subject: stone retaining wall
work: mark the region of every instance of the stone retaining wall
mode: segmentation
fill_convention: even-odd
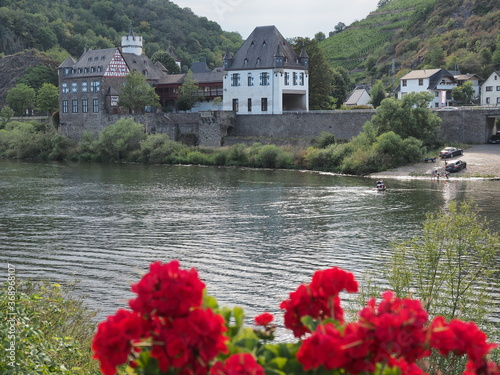
[[[263,143],[309,145],[311,140],[323,132],[333,133],[338,140],[348,140],[360,133],[363,126],[375,112],[374,110],[352,110],[323,113],[308,112],[302,113],[290,113],[279,115],[236,115],[232,112],[212,111],[193,113],[167,113],[132,115],[101,115],[88,116],[83,126],[60,125],[60,132],[78,140],[86,130],[96,133],[121,118],[131,118],[144,125],[147,133],[166,133],[173,141],[191,139],[193,143],[201,146],[216,147],[238,143],[250,143],[259,142]],[[500,106],[490,108],[464,109],[436,112],[443,120],[440,132],[444,141],[471,144],[485,143],[490,135],[498,130],[494,120],[500,118]]]

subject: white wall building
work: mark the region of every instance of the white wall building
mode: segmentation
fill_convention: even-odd
[[[500,71],[494,71],[483,84],[481,87],[481,105],[487,105],[500,106]]]
[[[408,73],[401,78],[398,94],[398,100],[404,95],[411,92],[429,92],[433,94],[433,99],[429,104],[429,108],[438,108],[448,106],[450,106],[452,102],[451,92],[453,88],[457,87],[457,83],[453,75],[445,69],[428,69],[424,70],[415,70]]]
[[[223,93],[223,110],[232,110],[241,114],[280,114],[286,111],[308,111],[308,67],[309,59],[304,49],[299,56],[279,32],[275,26],[262,26],[255,29],[236,53],[232,57],[227,52],[224,58]]]

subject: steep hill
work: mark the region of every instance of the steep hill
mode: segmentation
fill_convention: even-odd
[[[465,73],[475,73],[485,78],[489,76],[493,70],[500,68],[500,2],[488,0],[380,0],[379,8],[363,20],[355,22],[343,30],[322,41],[320,45],[332,67],[342,67],[350,71],[353,79],[360,83],[371,83],[378,79],[384,79],[387,85],[391,83],[393,60],[396,78],[411,69],[436,68],[458,69]]]
[[[221,63],[224,52],[228,48],[234,52],[242,44],[242,37],[237,33],[224,32],[218,24],[203,17],[199,17],[186,8],[182,9],[168,0],[118,0],[114,1],[104,0],[99,1],[87,0],[40,0],[34,1],[12,0],[0,0],[0,54],[9,55],[28,49],[36,49],[42,51],[64,50],[75,58],[81,56],[85,48],[90,49],[110,48],[119,45],[121,36],[127,35],[131,23],[137,35],[143,36],[147,55],[151,57],[156,50],[166,49],[170,46],[185,66],[195,61],[206,61],[210,67]]]

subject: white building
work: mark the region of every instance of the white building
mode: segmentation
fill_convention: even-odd
[[[358,87],[354,89],[349,97],[343,104],[348,107],[359,106],[370,105],[371,98],[369,93],[367,89],[363,87]]]
[[[223,110],[232,110],[241,114],[280,114],[286,111],[308,111],[308,69],[309,57],[303,48],[299,57],[280,33],[275,26],[256,27],[233,57],[227,52],[224,58],[223,94]]]
[[[489,105],[500,106],[500,71],[494,71],[483,84],[481,87],[481,105]]]
[[[433,94],[433,99],[429,104],[429,108],[438,108],[452,105],[452,100],[451,91],[458,86],[453,74],[444,69],[427,69],[425,70],[415,70],[408,73],[401,78],[398,94],[398,100],[404,95],[411,92],[429,92]]]

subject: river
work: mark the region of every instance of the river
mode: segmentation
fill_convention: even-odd
[[[481,211],[481,215],[491,221],[491,230],[498,232],[498,213],[500,209],[500,181],[470,180],[391,179],[385,181],[388,186],[387,192],[376,192],[372,179],[340,176],[315,172],[186,166],[36,162],[0,160],[0,261],[7,276],[7,264],[14,264],[18,278],[48,279],[61,284],[77,278],[81,292],[86,293],[89,306],[100,309],[100,319],[113,313],[132,297],[128,287],[145,273],[150,262],[179,259],[183,268],[195,267],[207,285],[209,293],[217,298],[221,305],[242,306],[250,318],[264,311],[278,312],[280,302],[302,282],[308,282],[314,270],[334,266],[342,267],[361,278],[364,270],[380,270],[390,253],[390,241],[406,239],[419,234],[427,214],[440,211],[452,200],[474,200]]]

